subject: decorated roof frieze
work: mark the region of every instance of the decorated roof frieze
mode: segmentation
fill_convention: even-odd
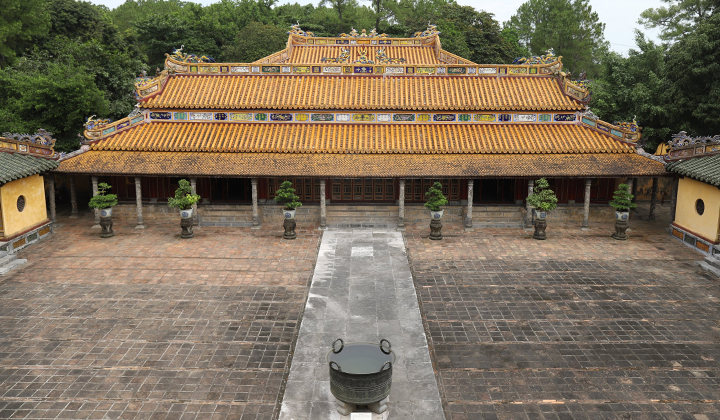
[[[710,155],[720,154],[720,135],[716,135],[712,137],[708,136],[691,137],[684,130],[679,133],[674,135],[668,143],[671,149],[664,159],[667,162],[675,161]]]
[[[36,134],[3,133],[0,137],[0,150],[5,151],[15,152],[49,158],[58,157],[54,150],[56,139],[52,138],[52,133],[40,128]]]
[[[128,128],[135,126],[149,118],[147,112],[146,112],[135,115],[131,114],[131,115],[122,119],[113,122],[107,119],[103,119],[97,120],[92,117],[88,117],[88,122],[85,123],[85,129],[83,134],[87,141],[92,141],[111,135]]]

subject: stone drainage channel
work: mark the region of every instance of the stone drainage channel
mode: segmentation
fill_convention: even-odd
[[[330,230],[324,232],[284,395],[280,416],[280,420],[371,419],[407,419],[444,420],[437,384],[431,362],[416,295],[402,236],[399,232],[387,230]],[[338,405],[330,390],[329,368],[326,356],[334,341],[339,338],[347,342],[362,342],[379,343],[381,339],[390,340],[397,358],[393,366],[392,385],[386,412],[375,414],[361,406],[352,414],[343,416],[337,411]]]

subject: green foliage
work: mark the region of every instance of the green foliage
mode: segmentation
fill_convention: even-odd
[[[223,61],[230,62],[241,62],[245,63],[252,62],[281,50],[285,47],[288,38],[286,30],[271,24],[266,25],[258,22],[251,22],[239,32],[235,41],[232,45],[228,45],[224,46],[222,55]]]
[[[202,198],[198,195],[192,193],[192,189],[190,184],[186,179],[181,179],[179,182],[179,186],[175,192],[175,197],[168,197],[168,206],[177,208],[181,210],[187,210],[191,208],[196,203]]]
[[[442,192],[442,184],[439,182],[434,182],[430,189],[426,192],[425,196],[427,197],[426,202],[424,206],[431,211],[441,211],[441,207],[447,204],[448,201]]]
[[[636,203],[633,203],[632,200],[634,196],[630,193],[628,185],[623,183],[618,185],[618,190],[614,192],[613,196],[613,200],[609,201],[609,205],[619,211],[628,211],[629,209],[633,209],[637,207]]]
[[[667,141],[672,133],[671,124],[672,110],[665,105],[667,68],[665,61],[665,47],[646,40],[642,34],[637,31],[636,40],[639,50],[630,49],[628,58],[613,52],[603,55],[600,78],[591,84],[592,99],[590,105],[594,112],[605,121],[632,121],[635,116],[642,127],[643,142],[648,152],[654,152],[658,144]]]
[[[98,194],[92,197],[89,203],[89,207],[95,209],[105,209],[110,208],[116,206],[118,202],[117,195],[113,194],[107,194],[107,191],[112,188],[109,184],[105,183],[98,183]]]
[[[183,52],[216,57],[220,51],[215,41],[204,36],[201,32],[196,30],[176,13],[168,16],[154,15],[148,16],[138,21],[135,27],[138,41],[142,50],[147,56],[147,60],[151,68],[163,68],[166,54],[171,54],[173,50],[183,47]]]
[[[280,186],[277,191],[274,200],[279,204],[283,204],[286,210],[293,210],[303,205],[298,201],[300,197],[295,194],[295,190],[292,186],[292,182],[288,181],[284,181]]]
[[[671,46],[667,51],[666,62],[668,70],[666,77],[665,102],[673,121],[673,133],[682,130],[699,135],[706,135],[720,132],[720,14],[716,14],[698,25],[696,29]]]
[[[554,192],[550,190],[548,181],[544,178],[539,178],[534,184],[533,192],[527,199],[528,204],[537,210],[544,211],[549,211],[554,210],[557,206],[557,198]]]
[[[667,41],[675,41],[692,32],[695,26],[704,22],[714,15],[720,5],[717,0],[660,0],[668,6],[648,9],[642,12],[638,23],[644,24],[646,28],[661,28],[660,38]]]
[[[43,35],[48,31],[50,24],[50,19],[45,0],[0,0],[0,53],[0,67],[5,67],[15,62],[16,56],[20,54],[26,46],[31,44],[32,37]]]
[[[554,48],[555,54],[563,57],[564,67],[576,75],[585,70],[590,78],[597,76],[599,60],[603,52],[608,49],[608,44],[604,39],[605,24],[600,22],[597,13],[593,11],[588,0],[530,0],[519,7],[518,12],[504,25],[517,31],[521,44],[529,49],[533,55],[542,55],[550,48]]]

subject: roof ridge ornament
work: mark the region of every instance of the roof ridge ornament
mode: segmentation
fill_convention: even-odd
[[[178,61],[185,63],[214,63],[215,61],[212,57],[203,55],[199,57],[195,54],[191,54],[183,53],[182,50],[184,48],[184,44],[178,49],[173,49],[173,53],[170,57]]]
[[[665,162],[670,161],[693,158],[703,156],[720,154],[720,135],[710,136],[703,136],[691,137],[684,131],[680,131],[679,133],[672,135],[672,139],[667,143],[671,150],[664,157]]]
[[[389,36],[384,33],[379,35],[374,27],[369,34],[363,28],[359,34],[356,29],[352,28],[351,29],[350,33],[342,33],[338,34],[338,37],[343,38],[386,38]]]
[[[415,32],[413,35],[414,38],[432,36],[441,34],[441,32],[437,30],[437,25],[433,25],[429,21],[427,29],[424,31]]]
[[[541,64],[550,64],[558,60],[558,56],[556,56],[554,52],[554,48],[549,48],[544,55],[538,56],[523,57],[519,57],[514,60],[512,64],[536,65]]]
[[[10,149],[11,151],[38,156],[47,158],[58,157],[53,148],[57,140],[52,137],[52,133],[41,128],[34,134],[25,134],[4,132],[0,138],[0,149]]]
[[[310,37],[315,37],[314,33],[310,32],[303,31],[300,27],[299,21],[295,21],[297,22],[295,25],[291,25],[291,30],[287,32],[287,34],[292,35],[296,35]]]
[[[333,58],[329,57],[325,57],[321,58],[321,62],[326,63],[344,63],[350,59],[350,52],[349,48],[345,47],[341,47],[341,54],[337,57]]]

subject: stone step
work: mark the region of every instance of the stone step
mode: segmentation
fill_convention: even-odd
[[[518,221],[496,222],[478,222],[473,219],[473,228],[523,228],[523,223]]]
[[[708,264],[715,267],[715,268],[720,269],[720,259],[715,256],[708,256],[706,257],[705,257],[704,261]]]
[[[718,268],[705,262],[706,261],[697,261],[696,264],[697,264],[707,271],[719,278],[720,278],[720,268]]]
[[[4,266],[4,265],[8,264],[17,259],[17,255],[15,254],[11,254],[9,255],[5,255],[0,258],[0,267]]]
[[[489,206],[477,205],[473,205],[473,214],[477,211],[481,212],[484,211],[497,211],[518,212],[525,208],[524,207],[514,206]]]
[[[16,268],[27,263],[27,259],[14,259],[14,260],[2,266],[0,266],[0,276],[3,275]]]

